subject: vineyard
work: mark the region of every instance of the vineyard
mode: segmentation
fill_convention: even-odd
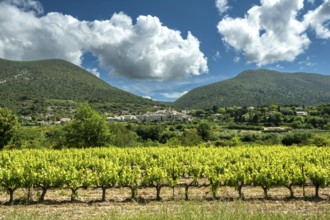
[[[288,191],[288,197],[295,198],[293,187],[301,187],[304,193],[305,186],[313,186],[315,190],[314,198],[319,198],[319,189],[330,186],[330,152],[328,148],[306,147],[285,147],[281,146],[261,147],[254,147],[216,148],[210,147],[172,148],[168,147],[154,148],[104,148],[49,150],[45,149],[37,150],[16,150],[0,152],[0,187],[9,194],[8,204],[13,203],[16,189],[26,189],[29,197],[32,190],[40,190],[39,202],[43,202],[49,189],[71,189],[71,200],[77,200],[78,189],[85,188],[100,189],[100,200],[107,201],[107,191],[116,188],[129,188],[131,193],[131,199],[135,199],[139,189],[146,188],[155,188],[155,199],[160,200],[163,188],[183,188],[185,193],[185,199],[189,200],[189,189],[193,187],[208,187],[213,197],[216,197],[220,187],[231,187],[236,190],[239,197],[244,199],[244,187],[262,187],[265,199],[269,198],[269,189],[277,187],[286,187]]]

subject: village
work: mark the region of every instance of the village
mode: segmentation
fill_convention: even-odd
[[[163,110],[158,110],[154,112],[145,112],[147,113],[140,115],[124,114],[117,116],[106,117],[108,121],[132,121],[151,122],[160,122],[169,120],[186,121],[191,121],[193,120],[192,116],[188,114],[190,112],[185,111],[179,112],[175,110],[170,109],[167,109]]]
[[[124,121],[147,122],[159,122],[170,121],[170,120],[186,122],[194,120],[190,111],[184,111],[180,112],[170,108],[168,109],[163,109],[152,112],[148,111],[146,113],[138,115],[131,114],[127,111],[122,111],[118,114],[109,116],[109,113],[105,113],[107,121],[111,122],[116,121]],[[64,124],[70,122],[73,118],[65,117],[59,118],[56,120],[51,120],[52,116],[51,112],[41,116],[42,120],[37,120],[30,116],[22,116],[21,120],[24,124],[39,125],[55,125]]]

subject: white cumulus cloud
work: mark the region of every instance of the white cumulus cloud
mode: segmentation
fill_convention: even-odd
[[[190,75],[199,75],[208,71],[207,59],[200,50],[200,41],[189,32],[185,39],[178,30],[173,30],[163,25],[157,17],[149,16],[139,16],[135,24],[129,16],[123,13],[115,13],[109,20],[81,21],[69,15],[53,12],[39,17],[38,1],[10,0],[0,2],[0,57],[17,60],[30,60],[52,58],[60,58],[81,65],[83,55],[87,50],[97,57],[103,67],[111,69],[111,74],[136,79],[145,79],[161,81],[174,80],[186,77]],[[23,3],[32,3],[29,7]]]
[[[162,96],[166,98],[175,99],[177,99],[184,95],[188,93],[188,91],[183,91],[185,92],[170,92],[162,93]]]
[[[33,11],[33,12],[38,14],[42,14],[44,10],[43,11],[43,7],[41,4],[38,0],[0,0],[0,2],[15,6],[18,8],[19,8],[24,11]]]
[[[140,79],[171,80],[185,77],[189,75],[199,75],[204,72],[208,72],[207,60],[199,48],[200,42],[189,32],[186,39],[182,38],[181,33],[163,26],[157,17],[149,16],[138,16],[136,24],[133,24],[131,18],[124,14],[115,14],[107,24],[101,23],[95,23],[91,25],[92,32],[103,34],[94,36],[92,40],[97,40],[96,45],[91,44],[90,51],[97,56],[98,56],[103,66],[109,66],[113,67],[112,74],[117,75],[123,75],[130,78]]]
[[[320,38],[326,39],[330,39],[330,31],[329,27],[330,13],[330,0],[325,0],[323,4],[322,4],[314,10],[309,11],[304,17],[304,20],[306,24],[311,26],[311,28],[315,30],[317,36]]]
[[[50,13],[46,16],[38,18],[33,12],[25,12],[16,7],[2,2],[0,5],[0,57],[8,59],[19,60],[31,60],[53,58],[59,58],[64,59],[79,65],[81,64],[81,58],[83,54],[83,49],[81,45],[83,37],[82,28],[83,24],[76,19],[70,16],[66,16],[58,13]]]
[[[298,13],[304,6],[304,0],[261,0],[260,5],[257,5],[248,10],[244,18],[238,18],[226,17],[221,20],[218,25],[218,31],[223,37],[223,41],[238,51],[242,51],[248,62],[256,63],[259,66],[265,65],[281,61],[294,61],[296,57],[304,52],[308,48],[310,41],[306,33],[306,26],[304,22],[297,19]]]
[[[231,8],[228,5],[228,0],[216,0],[216,3],[215,3],[220,15],[221,15],[228,11]]]

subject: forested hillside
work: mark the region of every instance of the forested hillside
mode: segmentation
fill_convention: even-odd
[[[200,109],[211,108],[214,106],[222,107],[235,106],[259,106],[268,104],[285,105],[316,105],[330,102],[330,76],[307,73],[284,73],[268,70],[261,69],[259,70],[251,70],[245,71],[233,78],[228,80],[200,87],[192,90],[174,103],[176,107],[191,109]]]
[[[63,60],[22,61],[11,61],[0,59],[0,106],[9,108],[16,112],[24,111],[32,106],[34,102],[43,102],[46,100],[67,100],[79,102],[86,101],[108,107],[125,107],[133,109],[145,106],[151,106],[156,104],[153,101],[142,98],[111,86],[97,77],[81,68],[73,64]]]

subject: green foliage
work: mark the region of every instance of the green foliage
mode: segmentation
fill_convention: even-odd
[[[330,122],[328,122],[325,126],[324,124],[324,129],[329,130],[330,130]]]
[[[32,127],[20,126],[16,131],[10,143],[9,145],[8,143],[8,148],[14,149],[18,149],[31,148],[29,149],[38,148],[45,148],[49,146],[50,144],[47,139],[46,134],[49,130],[51,128],[43,127]]]
[[[143,141],[151,140],[152,141],[160,142],[162,137],[162,132],[164,131],[164,127],[163,127],[159,125],[141,125],[137,128],[136,132],[137,134],[142,140]]]
[[[1,149],[11,140],[15,133],[18,123],[17,117],[13,114],[7,109],[0,108],[0,149]]]
[[[308,140],[309,144],[314,145],[319,147],[330,146],[330,138],[323,135],[316,135],[314,136]]]
[[[309,133],[299,132],[295,132],[297,133],[291,133],[284,136],[282,140],[282,144],[287,145],[285,146],[295,145],[293,144],[300,145],[307,145],[308,143],[308,139],[311,138],[311,134]]]
[[[228,129],[243,130],[254,130],[256,131],[264,129],[260,126],[249,125],[243,124],[232,123],[227,126]]]
[[[240,145],[241,144],[241,140],[236,136],[234,136],[229,139],[220,139],[215,142],[215,146],[220,147],[235,147]]]
[[[253,144],[268,145],[276,145],[281,144],[281,137],[277,134],[276,133],[270,134],[249,133],[247,134],[243,134],[240,136],[240,140],[245,143]]]
[[[97,147],[109,145],[111,136],[110,131],[108,127],[106,119],[95,111],[91,107],[88,103],[83,103],[79,108],[76,113],[73,121],[64,127],[66,145],[70,147],[76,147],[80,148],[87,147]]]
[[[0,81],[2,82],[0,88],[0,107],[4,106],[16,112],[25,115],[29,115],[35,112],[43,113],[46,109],[45,100],[72,100],[78,102],[88,101],[102,111],[132,109],[143,109],[161,104],[134,95],[111,86],[97,77],[83,69],[73,64],[63,60],[23,61],[11,61],[0,59]]]
[[[174,102],[175,107],[191,109],[213,109],[213,106],[221,107],[238,106],[260,106],[268,104],[285,105],[290,105],[294,104],[301,105],[315,105],[330,102],[330,76],[306,73],[282,73],[274,71],[259,69],[261,70],[249,70],[243,72],[234,78],[220,82],[196,88],[191,91]]]
[[[125,126],[121,124],[111,124],[110,127],[112,135],[111,144],[115,146],[122,147],[133,147],[136,145],[138,137],[136,133],[135,132],[130,130]]]
[[[197,132],[200,137],[205,141],[208,141],[211,137],[211,129],[209,124],[207,123],[201,123],[197,128]]]
[[[218,189],[223,186],[234,187],[238,192],[239,196],[243,199],[243,188],[247,186],[258,186],[263,188],[265,198],[269,198],[268,192],[271,188],[280,187],[287,187],[290,191],[291,196],[293,196],[292,186],[301,186],[312,183],[315,188],[315,197],[319,198],[319,188],[324,188],[330,185],[329,177],[330,169],[330,151],[326,148],[312,147],[256,146],[229,148],[219,148],[198,146],[189,148],[185,147],[172,148],[168,147],[138,148],[100,148],[55,150],[47,149],[28,149],[0,152],[0,188],[10,195],[9,203],[13,202],[16,189],[26,189],[39,188],[43,191],[39,201],[43,200],[48,189],[72,189],[72,200],[76,199],[80,188],[102,189],[102,200],[105,201],[106,189],[129,187],[131,191],[131,199],[135,199],[137,195],[137,190],[141,188],[152,187],[156,188],[157,194],[157,199],[161,199],[161,187],[184,187],[186,199],[188,199],[188,188],[194,186],[209,186],[213,197],[216,198]]]
[[[180,141],[183,146],[195,146],[201,143],[202,142],[202,138],[199,136],[197,131],[195,130],[197,129],[186,129],[183,133],[179,138]]]

